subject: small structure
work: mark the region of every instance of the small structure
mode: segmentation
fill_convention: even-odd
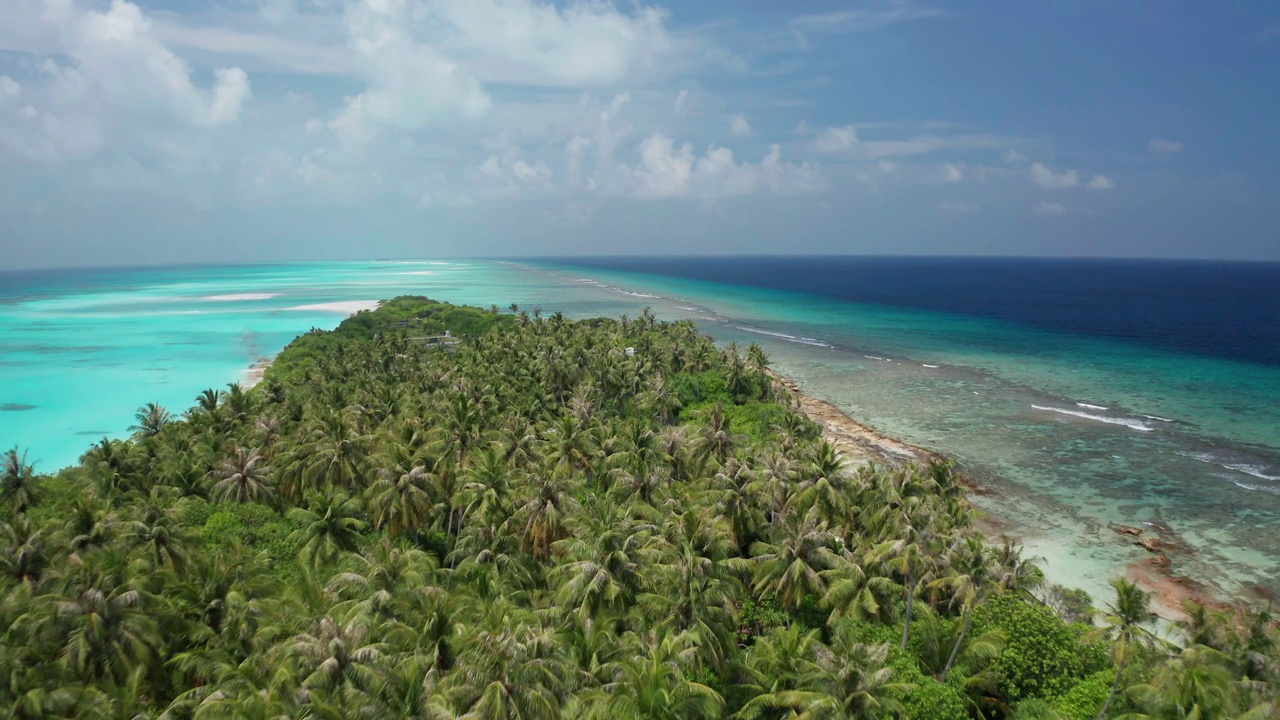
[[[625,355],[628,357],[634,357],[636,351],[634,347],[626,347],[625,350]]]

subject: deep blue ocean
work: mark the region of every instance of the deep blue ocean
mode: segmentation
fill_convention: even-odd
[[[557,262],[581,267],[649,274],[810,294],[842,301],[920,309],[999,319],[1052,330],[1131,341],[1228,359],[1280,365],[1280,263],[1076,259],[845,257],[654,257],[574,258]]]
[[[71,464],[97,438],[127,436],[138,406],[155,401],[180,414],[203,389],[242,380],[248,367],[313,327],[332,327],[348,314],[399,294],[419,294],[457,303],[539,308],[573,317],[635,315],[648,306],[662,319],[691,319],[719,342],[760,343],[778,370],[856,419],[893,436],[951,455],[985,491],[973,498],[992,524],[1021,538],[1031,554],[1045,558],[1050,578],[1102,594],[1110,577],[1125,573],[1152,586],[1167,582],[1116,525],[1156,527],[1192,551],[1171,553],[1171,572],[1203,580],[1228,595],[1280,590],[1280,264],[1068,260],[822,257],[593,258],[498,261],[347,262],[0,273],[0,446],[25,449],[44,471]]]

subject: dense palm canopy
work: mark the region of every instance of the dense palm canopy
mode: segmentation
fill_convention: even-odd
[[[647,312],[638,319],[569,321],[559,314],[485,311],[404,297],[347,320],[335,331],[304,334],[280,355],[259,387],[204,391],[179,419],[153,404],[141,408],[133,438],[99,442],[73,467],[51,476],[35,474],[17,449],[6,453],[0,505],[0,716],[20,718],[898,718],[1033,717],[1036,706],[1063,717],[1273,717],[1276,706],[1276,632],[1266,613],[1189,608],[1185,649],[1145,641],[1146,600],[1123,586],[1103,634],[1065,623],[1030,594],[1039,574],[1011,543],[989,548],[970,526],[970,510],[950,465],[851,469],[773,383],[759,347],[719,349],[689,322],[663,323]],[[459,343],[434,342],[446,329]]]

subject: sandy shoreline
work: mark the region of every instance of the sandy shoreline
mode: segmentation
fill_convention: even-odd
[[[247,389],[251,388],[263,381],[267,369],[271,364],[274,358],[261,357],[244,371],[241,382],[242,388]]]
[[[1112,526],[1118,543],[1131,543],[1144,548],[1152,556],[1129,564],[1124,572],[1128,578],[1150,593],[1153,611],[1166,620],[1184,619],[1183,603],[1189,599],[1205,605],[1223,606],[1213,589],[1173,571],[1169,553],[1190,553],[1194,550],[1186,545],[1168,528],[1154,525],[1149,527]],[[858,468],[873,462],[894,467],[947,460],[939,453],[897,440],[858,422],[830,403],[805,395],[796,383],[776,373],[771,373],[777,384],[787,392],[806,416],[821,426],[825,438],[832,444],[851,467]],[[1005,535],[1019,540],[1034,533],[1034,529],[1022,526],[1008,518],[994,517],[982,511],[975,523],[977,529],[993,541]],[[960,478],[971,494],[985,494],[990,491],[965,478],[961,469]],[[1058,582],[1049,563],[1041,563],[1049,582]],[[1109,597],[1093,597],[1095,605],[1100,607],[1110,601]]]

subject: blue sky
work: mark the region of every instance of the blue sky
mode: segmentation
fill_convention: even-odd
[[[400,0],[7,0],[0,4],[0,249],[4,267],[382,257],[660,253],[838,253],[1280,258],[1280,7],[1265,3],[1063,1],[958,3],[903,0],[780,3],[739,0],[668,1]]]

